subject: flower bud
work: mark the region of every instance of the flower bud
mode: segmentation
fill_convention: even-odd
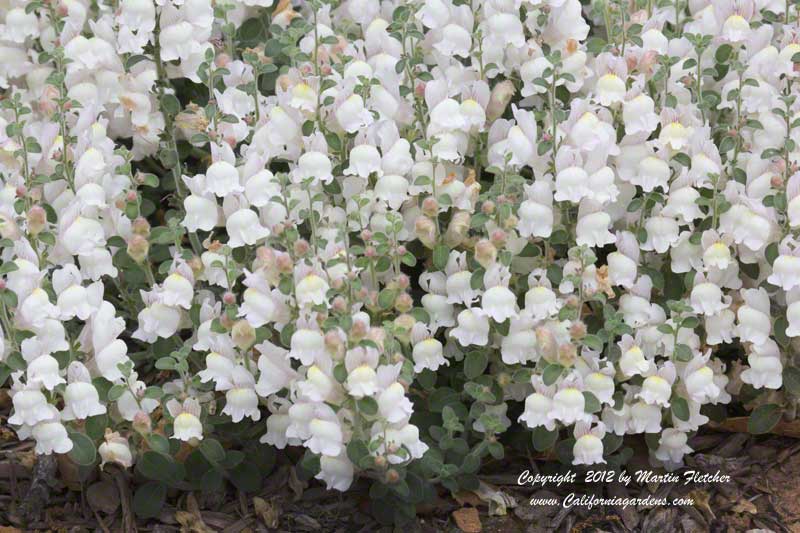
[[[572,339],[576,340],[580,340],[586,336],[587,332],[586,324],[581,321],[576,321],[571,324],[569,331]]]
[[[437,217],[439,210],[439,204],[437,200],[432,196],[428,196],[423,200],[422,207],[422,212],[429,217]]]
[[[350,330],[350,336],[353,341],[358,341],[364,338],[367,333],[367,326],[363,321],[359,320],[355,320]]]
[[[471,218],[469,212],[465,211],[457,211],[453,216],[444,236],[444,242],[448,247],[455,248],[463,242],[469,231]]]
[[[132,224],[132,230],[134,234],[140,235],[145,238],[149,236],[151,227],[149,223],[145,218],[140,216],[135,219]]]
[[[504,114],[504,112],[515,92],[514,83],[510,80],[505,80],[494,87],[491,93],[489,103],[486,110],[487,123],[491,123]]]
[[[28,232],[33,235],[37,235],[45,229],[47,223],[45,210],[40,205],[34,205],[29,210],[27,214],[27,224]]]
[[[383,456],[376,456],[374,459],[374,463],[375,467],[382,470],[382,469],[386,468],[387,464],[388,464],[387,459]]]
[[[497,248],[489,241],[484,239],[478,242],[475,246],[475,258],[481,266],[487,269],[497,260]]]
[[[223,296],[222,301],[227,305],[231,305],[236,303],[236,298],[235,294],[229,291],[227,291]]]
[[[399,288],[404,290],[410,286],[410,280],[408,276],[404,274],[399,274],[396,280],[397,285]]]
[[[301,257],[305,256],[308,252],[310,248],[309,242],[304,239],[299,239],[293,243],[293,247],[295,255]]]
[[[407,293],[400,293],[395,300],[394,305],[395,308],[398,312],[405,313],[411,310],[413,306],[413,300],[411,296]]]
[[[416,219],[415,226],[415,233],[417,237],[424,246],[430,249],[433,249],[436,243],[436,225],[429,217],[421,216]]]
[[[567,343],[559,346],[558,351],[558,362],[563,366],[568,368],[573,366],[577,358],[577,350],[575,345],[571,343]]]
[[[400,476],[398,472],[394,469],[391,469],[386,472],[385,476],[385,480],[387,484],[392,484],[396,483],[400,480]]]
[[[143,436],[147,435],[151,432],[152,428],[152,423],[151,419],[149,415],[143,411],[138,411],[134,416],[132,424],[133,429],[138,433]]]
[[[234,343],[240,350],[246,350],[254,344],[256,340],[256,332],[250,323],[246,320],[239,320],[234,325],[231,334]]]
[[[136,263],[141,264],[146,260],[149,250],[149,243],[147,239],[140,235],[134,234],[129,240],[127,248],[127,253]]]
[[[498,229],[493,231],[490,237],[492,244],[499,248],[503,247],[507,241],[508,235],[505,231]]]
[[[519,223],[518,217],[512,214],[507,217],[503,222],[503,228],[507,230],[513,229],[517,227]]]
[[[293,272],[294,264],[292,258],[288,254],[282,253],[276,258],[276,265],[279,272],[286,274]]]

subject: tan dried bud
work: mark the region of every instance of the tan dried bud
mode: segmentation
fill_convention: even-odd
[[[34,205],[29,209],[26,217],[27,221],[27,228],[29,233],[33,235],[37,235],[45,229],[47,224],[46,211],[39,205]]]
[[[575,345],[571,343],[566,343],[559,346],[558,351],[558,363],[567,368],[572,367],[577,359],[577,349]]]
[[[151,227],[149,223],[146,218],[140,216],[135,219],[132,224],[132,232],[135,234],[140,235],[144,237],[148,237],[150,233]]]
[[[487,122],[492,123],[504,113],[516,90],[511,80],[505,80],[495,86],[492,90],[486,112]]]
[[[385,482],[388,484],[392,484],[397,483],[400,479],[400,474],[394,469],[388,469],[385,475]]]
[[[239,320],[234,325],[231,332],[231,336],[234,343],[240,350],[247,350],[256,342],[256,332],[252,325],[247,320]]]
[[[453,216],[443,237],[444,242],[449,248],[454,248],[461,244],[467,236],[470,228],[471,216],[469,212],[465,211],[457,211]]]
[[[488,240],[484,239],[475,244],[475,258],[478,263],[486,269],[487,269],[494,264],[497,258],[497,248]]]
[[[396,298],[394,303],[394,307],[398,312],[405,313],[411,310],[413,306],[413,299],[409,294],[405,293],[400,293]]]
[[[427,216],[432,218],[438,216],[439,210],[439,204],[437,200],[432,196],[428,196],[423,200],[422,207],[422,212]]]
[[[127,251],[128,254],[136,263],[141,264],[146,260],[149,252],[149,243],[147,239],[140,235],[134,234],[128,242]]]
[[[430,249],[433,249],[436,243],[437,232],[435,223],[429,218],[425,216],[419,216],[415,222],[415,233],[417,237],[424,246]]]

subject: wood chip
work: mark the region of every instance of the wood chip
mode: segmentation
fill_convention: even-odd
[[[453,512],[452,515],[458,527],[465,533],[480,533],[482,530],[482,526],[477,509],[470,507],[464,507]]]

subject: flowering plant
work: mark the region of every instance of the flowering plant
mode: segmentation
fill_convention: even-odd
[[[165,0],[13,0],[2,9],[0,133],[0,275],[0,376],[14,402],[8,423],[41,454],[66,454],[85,469],[115,463],[143,477],[133,502],[139,516],[156,516],[170,486],[215,489],[228,479],[243,491],[256,490],[273,463],[273,448],[303,447],[298,471],[342,492],[358,477],[371,478],[375,512],[388,522],[407,520],[439,483],[451,490],[476,489],[482,461],[529,447],[575,465],[622,464],[630,454],[622,437],[645,433],[653,464],[676,469],[690,450],[687,438],[712,419],[723,420],[733,399],[751,411],[750,430],[758,434],[795,415],[800,381],[794,350],[800,331],[800,101],[800,31],[797,2],[730,0],[661,1],[487,0],[366,1]]]

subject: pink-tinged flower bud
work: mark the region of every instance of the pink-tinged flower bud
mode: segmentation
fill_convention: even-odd
[[[149,252],[149,243],[147,239],[140,235],[134,234],[128,242],[127,251],[128,254],[136,263],[141,264],[146,260]]]
[[[0,279],[0,290],[4,290],[7,286],[6,280],[1,278]]]
[[[399,245],[396,250],[396,253],[399,255],[404,255],[407,251],[406,247],[402,245]]]
[[[398,472],[394,469],[390,469],[386,472],[385,477],[385,482],[388,484],[392,484],[396,483],[400,480],[400,476]]]
[[[151,419],[149,415],[143,411],[138,411],[134,416],[132,424],[134,430],[141,435],[145,436],[151,433],[152,427],[152,423]]]
[[[587,329],[586,324],[582,321],[576,321],[571,324],[569,331],[572,339],[577,340],[583,339],[587,333]]]
[[[388,464],[387,459],[383,456],[376,456],[374,459],[374,466],[377,468],[382,470],[382,469],[386,468],[387,464]]]
[[[330,331],[325,334],[324,341],[326,349],[337,359],[344,354],[345,348],[344,342],[340,335],[337,331]]]
[[[502,116],[504,112],[515,92],[515,88],[513,82],[509,80],[505,80],[494,87],[491,93],[490,100],[486,110],[486,114],[487,122],[490,123]]]
[[[370,229],[366,229],[361,232],[361,237],[364,242],[368,242],[372,239],[373,233]]]
[[[132,224],[132,229],[133,233],[145,237],[149,237],[151,227],[148,221],[143,217],[137,217]]]
[[[223,68],[227,66],[230,62],[231,58],[228,54],[223,52],[224,53],[218,53],[215,58],[215,63],[218,68]]]
[[[409,287],[410,285],[410,280],[408,276],[404,274],[399,274],[396,280],[396,282],[398,287],[403,290]]]
[[[293,246],[294,252],[296,256],[301,257],[305,256],[309,252],[310,247],[309,243],[304,239],[299,239],[294,242]]]
[[[488,240],[484,239],[475,244],[475,258],[481,266],[487,269],[492,265],[493,265],[497,258],[497,248]]]
[[[282,253],[277,256],[276,261],[276,265],[279,272],[286,274],[291,273],[293,270],[294,266],[292,258],[286,253]]]
[[[135,190],[131,190],[126,193],[126,201],[131,202],[136,202],[138,198],[138,194]]]
[[[344,286],[344,279],[342,278],[336,278],[331,281],[330,286],[335,290],[342,290]]]
[[[231,336],[234,343],[240,350],[247,350],[256,342],[256,332],[250,323],[246,320],[240,320],[235,323],[231,332]]]
[[[559,346],[558,351],[558,361],[562,366],[567,367],[572,367],[577,359],[577,349],[575,345],[571,343],[567,343]]]
[[[501,248],[504,247],[508,237],[508,234],[502,230],[498,229],[493,231],[490,237],[491,242],[497,247]]]
[[[437,216],[439,211],[439,204],[437,200],[432,196],[428,196],[423,200],[422,207],[422,212],[429,217],[433,218]]]
[[[25,197],[27,193],[27,189],[24,185],[21,185],[17,186],[15,191],[16,195],[16,197],[21,198]]]
[[[413,306],[413,299],[409,294],[405,293],[400,293],[395,300],[394,305],[395,308],[398,312],[405,313],[411,310]]]
[[[481,204],[481,212],[486,215],[490,215],[494,213],[496,207],[494,202],[489,200],[487,200]]]
[[[230,305],[235,304],[237,299],[235,294],[229,291],[224,293],[222,300],[226,305]]]
[[[29,233],[33,235],[37,235],[45,229],[47,223],[45,210],[39,205],[34,205],[28,210],[27,217],[27,228]]]
[[[332,308],[334,312],[338,313],[342,313],[346,312],[347,308],[347,303],[345,299],[340,296],[336,296],[332,302]]]
[[[125,200],[121,198],[117,198],[114,202],[115,207],[120,210],[124,210],[125,208]]]
[[[436,243],[436,226],[430,218],[423,216],[419,216],[415,222],[415,233],[417,237],[424,246],[430,249],[433,249]]]
[[[355,341],[359,341],[365,337],[367,333],[367,325],[363,321],[359,320],[355,320],[350,330],[349,334],[351,339]]]
[[[512,214],[507,217],[503,222],[503,228],[507,230],[513,229],[517,227],[519,223],[518,217]]]
[[[367,246],[365,249],[364,255],[369,258],[373,258],[377,256],[377,252],[374,246]]]
[[[281,236],[285,230],[285,226],[282,224],[275,224],[271,229],[272,234],[276,236]]]

